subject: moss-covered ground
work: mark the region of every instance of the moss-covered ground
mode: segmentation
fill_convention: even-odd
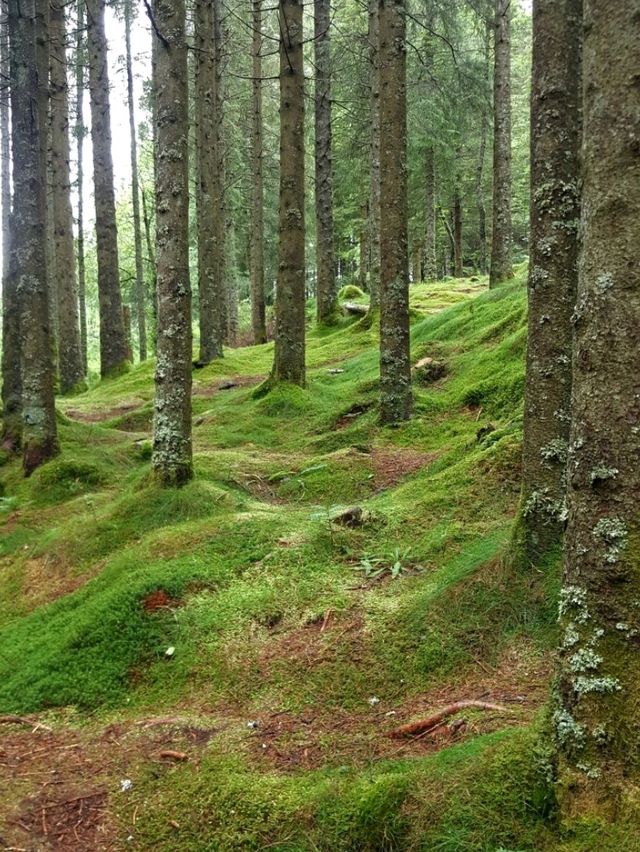
[[[307,388],[282,387],[259,399],[254,392],[272,364],[272,345],[226,351],[226,359],[194,373],[195,480],[179,492],[158,490],[149,477],[153,366],[150,362],[73,398],[58,400],[62,454],[24,482],[17,461],[0,467],[0,762],[0,843],[24,849],[306,850],[632,850],[627,829],[560,833],[555,824],[548,759],[540,733],[549,685],[557,569],[526,569],[504,558],[519,494],[526,304],[522,270],[514,283],[489,293],[484,278],[412,287],[413,362],[429,357],[444,365],[438,379],[416,373],[414,419],[395,429],[377,426],[377,329],[351,318],[332,328],[309,329]],[[465,710],[452,717],[453,724],[409,742],[388,737],[393,729],[454,701],[470,699],[503,705],[500,711]],[[351,527],[335,521],[344,507],[361,507],[363,522]]]

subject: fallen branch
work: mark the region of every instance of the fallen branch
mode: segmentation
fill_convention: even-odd
[[[462,710],[473,708],[501,712],[508,712],[508,708],[504,706],[475,700],[463,700],[450,705],[437,712],[429,717],[416,722],[405,725],[389,733],[388,736],[396,739],[419,736],[437,729],[443,725],[446,719]]]
[[[19,725],[33,728],[35,732],[38,729],[51,732],[51,728],[30,718],[11,715],[0,716],[0,724]]]
[[[162,759],[168,759],[178,761],[186,761],[190,758],[187,753],[171,750],[164,750],[159,753],[159,757]]]
[[[343,312],[348,315],[367,316],[369,309],[367,305],[360,304],[354,303],[344,303],[342,306]]]

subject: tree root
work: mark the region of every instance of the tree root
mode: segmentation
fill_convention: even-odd
[[[508,708],[504,706],[475,700],[463,700],[447,706],[431,716],[416,722],[405,725],[390,732],[389,737],[398,739],[423,735],[442,727],[448,718],[462,710],[469,709],[477,709],[490,710],[498,712],[508,712]]]

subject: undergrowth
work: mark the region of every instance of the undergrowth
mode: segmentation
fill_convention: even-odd
[[[136,807],[135,848],[198,850],[503,850],[592,848],[587,837],[560,838],[553,826],[548,770],[531,715],[518,726],[470,737],[433,755],[366,762],[349,758],[349,739],[320,741],[317,765],[286,770],[253,761],[237,722],[274,713],[341,713],[357,720],[373,696],[385,706],[401,707],[432,691],[461,692],[483,677],[493,689],[507,658],[540,667],[554,641],[555,563],[540,574],[503,560],[519,495],[526,306],[522,270],[514,284],[488,292],[485,280],[412,287],[412,348],[414,361],[431,356],[446,366],[435,381],[415,380],[415,418],[393,430],[377,426],[377,326],[350,319],[309,333],[307,388],[281,387],[258,400],[252,393],[271,369],[272,345],[226,351],[224,359],[194,373],[195,480],[179,492],[159,490],[148,477],[153,368],[149,362],[59,404],[62,455],[25,482],[15,461],[0,467],[0,713],[23,713],[74,707],[79,719],[134,719],[146,713],[210,709],[227,732],[213,739],[199,763],[158,771],[151,762],[138,765],[134,795],[113,803],[125,839]],[[398,552],[420,569],[368,577],[353,569],[367,560],[388,561]],[[361,507],[361,522],[346,527],[335,521],[345,507]],[[160,592],[171,604],[156,611],[148,603]]]

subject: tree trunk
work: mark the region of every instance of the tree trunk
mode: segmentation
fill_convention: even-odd
[[[69,106],[67,70],[65,6],[62,0],[52,0],[50,8],[50,73],[52,106],[51,113],[51,166],[52,186],[53,242],[51,278],[56,282],[58,361],[60,391],[64,394],[84,387],[84,369],[80,336],[71,196],[69,119]]]
[[[317,318],[320,323],[330,321],[334,317],[336,309],[335,259],[334,250],[332,181],[331,76],[330,15],[330,0],[314,0],[315,93],[315,201],[316,223],[317,299]]]
[[[223,356],[224,328],[222,309],[224,302],[217,258],[214,205],[218,202],[215,187],[217,163],[217,137],[215,113],[217,107],[215,93],[216,88],[213,38],[214,20],[212,0],[196,0],[195,11],[195,94],[197,173],[197,188],[198,276],[200,346],[198,363],[204,365]]]
[[[103,377],[116,374],[128,366],[127,347],[123,323],[122,302],[119,278],[119,265],[113,172],[109,82],[107,56],[107,45],[104,26],[105,0],[87,0],[86,7],[87,12],[89,59],[89,84],[91,100],[91,130],[93,153],[99,303],[101,372]]]
[[[412,401],[409,326],[408,219],[406,154],[407,150],[406,99],[405,0],[378,0],[380,50],[380,172],[381,176],[380,205],[385,212],[381,225],[380,326],[380,351],[381,423],[386,424],[408,419],[411,415]]]
[[[2,433],[2,447],[13,453],[20,448],[22,427],[21,406],[20,352],[20,308],[17,286],[17,278],[11,264],[12,206],[11,187],[11,157],[9,91],[7,87],[0,97],[0,122],[1,144],[0,164],[1,176],[2,236],[3,259],[2,278],[2,405],[3,412]],[[3,19],[0,34],[0,75],[4,81],[9,80],[10,71],[9,50],[9,36],[7,20],[7,1],[2,0],[1,9]]]
[[[14,201],[13,205],[12,266],[15,271],[20,299],[20,360],[21,366],[23,467],[27,476],[58,452],[54,394],[54,376],[49,324],[49,308],[46,271],[46,208],[40,125],[41,111],[32,106],[38,99],[38,66],[36,42],[36,7],[33,0],[9,0],[9,21],[11,68],[11,101]]]
[[[511,254],[512,231],[511,214],[511,58],[510,53],[512,8],[510,0],[496,0],[495,11],[494,105],[493,197],[493,228],[490,279],[490,286],[492,287],[513,277]]]
[[[369,215],[368,204],[364,204],[361,210],[361,223],[359,235],[359,259],[358,272],[359,286],[365,291],[367,287],[367,280],[370,255],[368,238],[369,234]]]
[[[141,193],[143,220],[147,253],[147,260],[148,276],[151,283],[151,292],[152,314],[153,320],[152,335],[153,347],[155,352],[157,337],[157,277],[154,244],[152,233],[151,217],[145,188],[141,186]],[[154,150],[155,148],[155,138],[154,140]]]
[[[487,243],[486,220],[486,209],[483,188],[487,138],[489,126],[488,108],[483,100],[480,124],[480,140],[476,173],[476,201],[478,217],[478,239],[479,243],[478,264],[478,269],[481,274],[487,274]],[[490,52],[491,30],[490,22],[487,20],[485,46],[485,79],[488,91],[490,72]]]
[[[77,5],[76,66],[76,124],[77,166],[77,221],[78,293],[81,355],[83,366],[83,374],[88,376],[88,352],[87,329],[86,300],[86,275],[84,237],[84,140],[86,133],[84,122],[84,102],[86,47],[85,18],[85,0],[78,0]]]
[[[425,233],[424,256],[424,277],[427,281],[437,279],[436,237],[437,233],[436,222],[436,189],[435,156],[434,149],[431,144],[426,150],[425,165]]]
[[[533,67],[531,121],[531,231],[529,285],[529,310],[523,458],[523,519],[525,555],[534,564],[551,547],[559,543],[564,525],[567,455],[571,409],[572,314],[575,303],[577,284],[578,223],[580,212],[580,102],[581,0],[536,0],[534,7]]]
[[[227,221],[226,232],[226,252],[225,277],[228,282],[227,303],[228,342],[231,347],[237,345],[239,326],[238,281],[236,263],[236,252],[235,229],[233,217],[230,216]]]
[[[221,0],[213,0],[213,52],[214,74],[213,103],[215,169],[213,175],[212,211],[214,234],[215,256],[216,292],[219,292],[222,330],[224,340],[228,339],[228,289],[226,277],[227,250],[226,245],[227,231],[226,197],[225,192],[226,170],[226,152],[224,132],[224,62],[221,14]]]
[[[154,420],[152,465],[157,479],[165,487],[179,487],[192,478],[192,410],[191,406],[192,368],[191,295],[189,276],[188,100],[187,50],[185,34],[185,0],[153,0],[153,11],[159,36],[155,33],[154,93],[156,101],[156,127],[155,138],[157,149],[156,210],[158,306],[157,357],[155,377],[156,395]]]
[[[638,603],[640,599],[640,518],[637,507],[640,490],[640,372],[638,368],[638,329],[640,325],[640,247],[637,234],[640,217],[640,91],[637,78],[640,19],[637,0],[619,0],[614,4],[588,0],[584,3],[582,193],[581,248],[577,300],[574,316],[573,405],[568,474],[568,520],[560,611],[564,638],[561,645],[559,705],[555,718],[560,755],[559,771],[561,811],[566,820],[617,821],[637,812],[637,793],[640,786],[640,655],[638,651]]]
[[[459,278],[464,277],[463,264],[462,231],[462,203],[461,196],[460,155],[459,150],[456,154],[456,171],[452,214],[453,222],[453,248],[454,270],[454,277]]]
[[[422,281],[422,246],[419,239],[416,234],[413,240],[412,251],[412,279],[413,283],[418,283]]]
[[[264,344],[267,340],[264,270],[264,195],[263,172],[263,115],[262,92],[262,0],[252,0],[252,24],[253,28],[252,43],[252,114],[251,147],[252,195],[250,235],[250,265],[252,328],[254,344]]]
[[[131,182],[135,259],[135,292],[136,318],[138,330],[139,358],[141,362],[147,359],[147,342],[146,319],[145,288],[142,251],[139,178],[133,78],[131,42],[131,28],[133,15],[132,0],[125,0],[124,12],[125,20],[125,35],[128,105],[130,137]]]
[[[369,288],[371,310],[379,307],[380,302],[379,291],[380,287],[381,253],[380,160],[380,57],[378,0],[368,0],[368,25],[370,96],[370,187],[369,210]]]
[[[305,386],[305,220],[304,167],[304,90],[303,45],[303,0],[279,0],[280,31],[280,177],[278,278],[276,292],[275,356],[272,379]]]

